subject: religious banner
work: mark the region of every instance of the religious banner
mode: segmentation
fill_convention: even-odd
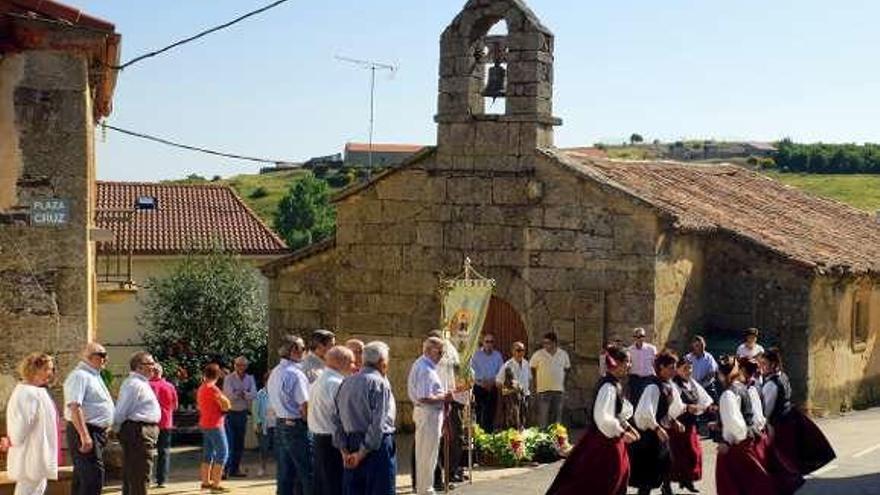
[[[472,372],[468,364],[479,347],[482,328],[485,321],[494,286],[494,280],[482,278],[478,279],[466,278],[446,281],[443,309],[444,329],[459,351],[461,365],[458,371],[458,379],[467,383],[472,383]]]

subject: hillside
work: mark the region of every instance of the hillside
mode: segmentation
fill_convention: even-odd
[[[873,213],[880,209],[880,175],[870,174],[820,174],[786,173],[771,171],[764,171],[767,175],[788,185],[802,189],[817,195],[836,200],[866,211]]]

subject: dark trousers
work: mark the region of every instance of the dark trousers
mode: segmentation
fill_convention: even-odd
[[[226,414],[225,421],[225,426],[227,438],[229,445],[229,456],[226,464],[224,470],[227,474],[236,474],[240,472],[240,465],[243,454],[248,415],[248,411],[230,411]]]
[[[314,491],[312,462],[313,456],[313,440],[305,422],[301,420],[292,421],[279,419],[275,431],[275,448],[277,467],[276,495],[313,495]]]
[[[313,435],[314,447],[315,495],[342,495],[343,464],[341,452],[333,446],[332,439],[332,435],[318,434]]]
[[[122,448],[123,458],[122,490],[123,495],[147,495],[149,480],[152,469],[152,465],[156,455],[156,449],[159,433],[159,425],[128,421],[124,421],[119,434],[119,440]]]
[[[636,407],[644,390],[653,378],[650,376],[643,377],[638,375],[630,374],[628,378],[628,385],[627,383],[629,401]]]
[[[396,491],[396,448],[393,434],[385,434],[378,449],[370,452],[355,469],[345,469],[343,476],[343,495],[394,495]],[[352,434],[348,437],[347,442],[349,451],[356,451],[359,445],[363,435]]]
[[[67,443],[74,467],[72,485],[72,495],[100,495],[104,486],[105,470],[103,456],[107,441],[107,429],[91,425],[86,425],[93,441],[94,447],[90,452],[84,454],[80,452],[81,442],[78,434],[73,424],[68,422],[66,426]]]
[[[157,454],[154,477],[157,484],[164,485],[167,480],[170,469],[170,453],[172,437],[172,430],[168,429],[161,429],[159,433],[157,444]]]
[[[495,388],[487,389],[475,384],[473,389],[475,401],[475,410],[477,423],[485,432],[490,433],[494,432],[494,421],[497,403],[497,394]]]

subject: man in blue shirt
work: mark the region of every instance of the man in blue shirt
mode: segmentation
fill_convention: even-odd
[[[335,425],[333,443],[342,453],[345,469],[343,475],[343,493],[369,495],[394,495],[396,491],[396,457],[394,443],[396,405],[391,386],[387,378],[389,362],[389,346],[383,342],[375,341],[367,344],[363,351],[364,367],[360,372],[344,379],[336,395],[337,413],[334,417]]]
[[[495,340],[492,334],[487,333],[483,337],[482,348],[475,353],[471,360],[471,366],[474,372],[475,384],[473,389],[475,401],[475,412],[478,424],[486,432],[491,434],[494,430],[494,420],[497,403],[496,377],[504,362],[502,355],[494,349]]]
[[[706,346],[706,341],[702,336],[698,335],[693,338],[691,345],[692,352],[686,355],[686,359],[692,364],[692,376],[709,394],[713,399],[718,400],[718,395],[715,380],[718,369],[718,365],[712,354],[705,350]]]
[[[312,437],[306,424],[308,401],[308,379],[294,360],[303,352],[305,346],[301,338],[288,335],[283,338],[279,353],[281,360],[270,374],[267,385],[270,405],[276,414],[275,443],[277,466],[277,476],[276,485],[277,495],[294,495],[296,487],[302,495],[313,495],[313,477],[312,458],[313,452]]]

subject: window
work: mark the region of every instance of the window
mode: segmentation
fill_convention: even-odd
[[[864,350],[866,347],[870,329],[870,302],[871,286],[860,285],[855,291],[853,297],[852,322],[852,344],[854,350]]]

